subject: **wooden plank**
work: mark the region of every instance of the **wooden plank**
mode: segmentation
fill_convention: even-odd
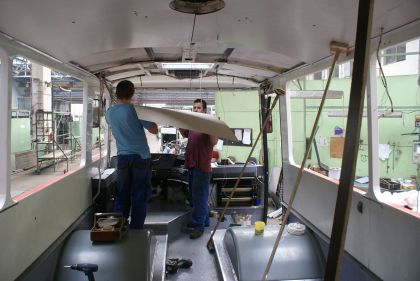
[[[140,106],[135,106],[135,108],[139,118],[145,120],[154,122],[160,125],[164,125],[173,126],[179,128],[188,129],[204,133],[233,141],[238,141],[231,129],[225,123],[214,116],[207,114],[159,108]]]
[[[15,168],[16,170],[21,169],[27,169],[36,166],[36,155],[34,151],[26,151],[22,152],[16,152],[15,155]]]
[[[71,150],[64,150],[64,154],[63,153],[61,150],[56,150],[55,153],[55,158],[59,158],[64,156],[65,153],[66,156],[70,156],[71,152]],[[54,157],[54,153],[52,152],[47,154],[46,154],[39,157],[41,159],[53,159]]]
[[[369,52],[373,11],[373,0],[359,0],[357,28],[355,50],[351,88],[350,92],[349,115],[347,120],[345,141],[340,180],[338,191],[328,255],[324,279],[326,281],[339,280],[339,276],[341,264],[341,259],[343,254],[352,196],[353,186],[357,160],[363,111],[365,90],[369,63]]]

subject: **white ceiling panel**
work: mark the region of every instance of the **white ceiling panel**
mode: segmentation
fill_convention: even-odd
[[[151,48],[158,60],[181,60],[183,49],[193,43],[199,59],[221,61],[248,67],[255,68],[254,77],[267,76],[257,72],[259,68],[275,72],[282,71],[302,63],[310,64],[330,55],[329,45],[332,40],[354,45],[355,37],[358,0],[318,0],[314,1],[300,0],[226,0],[225,8],[215,13],[197,16],[194,24],[194,15],[177,12],[169,8],[169,0],[150,1],[142,0],[0,0],[0,31],[65,63],[72,62],[94,72],[111,67],[118,67],[128,63],[147,61],[151,58],[144,48]],[[420,0],[375,0],[372,36],[377,36],[382,26],[387,33],[414,21],[419,21],[420,13]],[[239,68],[229,70],[234,76],[249,75]],[[227,48],[234,49],[230,56],[223,55]]]
[[[123,72],[117,74],[113,74],[108,76],[106,76],[106,78],[112,81],[117,80],[123,79],[126,77],[131,77],[136,76],[145,75],[145,71],[143,70],[133,70],[129,71]]]
[[[288,57],[279,53],[269,52],[265,52],[252,50],[240,49],[235,49],[232,54],[229,58],[229,62],[241,61],[256,65],[263,65],[275,68],[279,68],[286,69],[290,68],[302,62],[295,58]]]

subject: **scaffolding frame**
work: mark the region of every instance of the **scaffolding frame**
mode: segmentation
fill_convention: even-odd
[[[37,110],[35,114],[35,146],[37,162],[37,173],[40,174],[43,163],[52,161],[54,166],[54,171],[55,173],[57,164],[65,159],[66,162],[66,170],[63,172],[67,172],[69,168],[69,160],[75,156],[76,147],[78,142],[80,148],[80,143],[76,140],[73,148],[73,140],[74,138],[68,128],[63,129],[62,125],[60,126],[63,116],[71,116],[70,112],[57,112]],[[68,143],[70,141],[70,150],[65,147]],[[57,134],[57,128],[62,128],[58,134]]]

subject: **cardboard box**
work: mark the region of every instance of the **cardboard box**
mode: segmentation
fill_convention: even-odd
[[[123,213],[95,213],[94,218],[94,224],[91,230],[90,235],[91,241],[98,242],[110,241],[114,241],[121,240],[126,231],[127,227],[126,221],[122,214]]]

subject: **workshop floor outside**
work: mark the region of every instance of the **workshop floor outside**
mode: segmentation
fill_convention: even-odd
[[[23,171],[15,171],[11,174],[10,181],[12,198],[14,198],[41,185],[45,184],[64,174],[67,169],[66,161],[61,161],[56,165],[55,170],[53,165],[47,165],[43,164],[40,174],[37,174],[36,167]],[[145,131],[151,153],[155,153],[159,152],[159,140],[157,136]],[[73,158],[69,160],[68,172],[74,170],[80,167],[80,151]],[[111,156],[116,154],[117,151],[116,146],[116,142],[112,139],[110,146],[111,146]],[[99,155],[99,148],[97,147],[92,150],[92,155]],[[104,147],[102,147],[102,154],[104,158]]]

